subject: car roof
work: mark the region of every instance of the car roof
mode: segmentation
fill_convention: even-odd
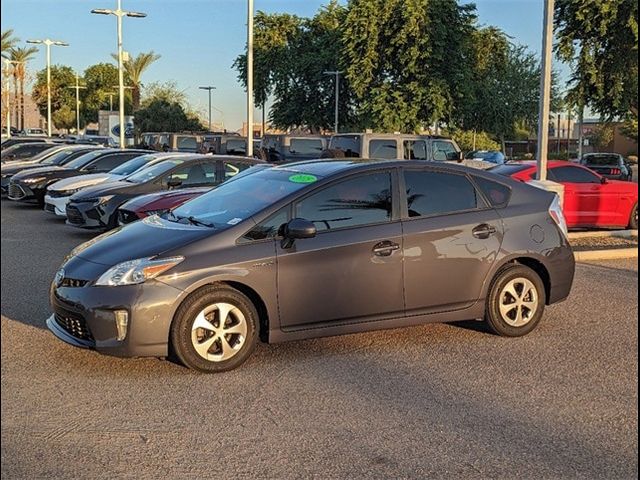
[[[462,165],[452,162],[442,162],[432,161],[428,162],[411,160],[379,159],[366,159],[355,158],[351,159],[320,159],[288,163],[274,167],[276,169],[292,171],[311,174],[325,177],[338,173],[352,171],[363,171],[376,169],[382,166],[395,167],[429,167],[433,169],[446,169],[470,173],[479,173],[480,170]]]

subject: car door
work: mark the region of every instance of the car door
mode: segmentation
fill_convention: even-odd
[[[368,173],[363,172],[321,187],[293,205],[293,216],[313,221],[319,231],[314,239],[297,240],[291,248],[278,247],[278,290],[280,322],[283,329],[309,328],[341,322],[356,322],[400,316],[404,313],[402,258],[402,234],[397,207],[397,195],[392,193],[396,175],[394,168]]]
[[[403,173],[404,189],[406,193],[402,224],[404,235],[404,283],[406,315],[415,315],[462,309],[469,307],[479,299],[483,286],[500,250],[503,233],[502,223],[498,214],[493,208],[489,208],[467,175],[430,169],[407,169]]]
[[[613,183],[602,183],[602,178],[588,169],[577,165],[555,166],[549,170],[553,176],[553,180],[563,184],[565,188],[565,198],[564,207],[568,215],[576,219],[575,226],[590,226],[615,224],[618,215],[619,196]]]

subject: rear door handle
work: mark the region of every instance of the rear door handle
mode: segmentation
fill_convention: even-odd
[[[392,253],[400,248],[399,244],[389,241],[382,241],[374,246],[372,250],[375,255],[380,256],[390,256]]]
[[[482,239],[486,239],[493,235],[497,232],[496,228],[491,225],[487,224],[482,224],[475,227],[472,231],[472,233],[475,238]]]

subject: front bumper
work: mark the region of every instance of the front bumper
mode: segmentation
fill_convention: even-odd
[[[182,291],[158,281],[153,281],[148,284],[119,287],[97,287],[93,286],[75,287],[51,287],[50,298],[53,314],[46,322],[49,329],[58,339],[77,347],[94,349],[100,353],[122,357],[164,357],[168,355],[168,342],[170,325]],[[114,315],[115,310],[126,310],[128,314],[128,325],[125,339],[120,341]]]
[[[9,199],[15,201],[27,201],[36,199],[36,195],[32,188],[26,185],[16,182],[9,182],[7,194]]]
[[[3,195],[7,195],[8,191],[8,187],[11,179],[11,176],[2,176],[0,180],[0,191]]]
[[[65,209],[65,213],[67,218],[67,224],[77,227],[87,229],[106,229],[112,226],[111,219],[113,213],[113,209],[108,203],[100,205],[94,202],[68,202]]]
[[[66,217],[66,207],[69,201],[70,196],[62,197],[53,197],[49,195],[45,195],[44,199],[45,205],[44,207],[45,211],[49,212],[62,217]]]

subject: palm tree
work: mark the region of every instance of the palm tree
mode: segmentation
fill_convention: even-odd
[[[161,56],[152,51],[147,53],[140,53],[137,57],[133,57],[124,63],[124,69],[125,73],[128,78],[132,88],[132,106],[134,112],[140,108],[141,93],[141,86],[142,88],[141,78],[146,69],[153,63],[158,60]],[[117,60],[118,58],[117,54],[112,54],[112,57]]]
[[[14,48],[16,44],[19,40],[18,38],[13,36],[13,30],[9,29],[2,32],[1,54],[3,58],[9,58],[9,54],[10,50]]]
[[[24,88],[26,76],[26,63],[38,52],[38,48],[34,47],[15,47],[10,50],[10,56],[11,60],[16,62],[13,72],[14,80],[14,89],[17,100],[19,93],[19,101],[16,100],[17,115],[19,126],[20,129],[24,129],[25,105],[24,100],[25,96]],[[18,91],[18,82],[20,87],[19,92]]]

